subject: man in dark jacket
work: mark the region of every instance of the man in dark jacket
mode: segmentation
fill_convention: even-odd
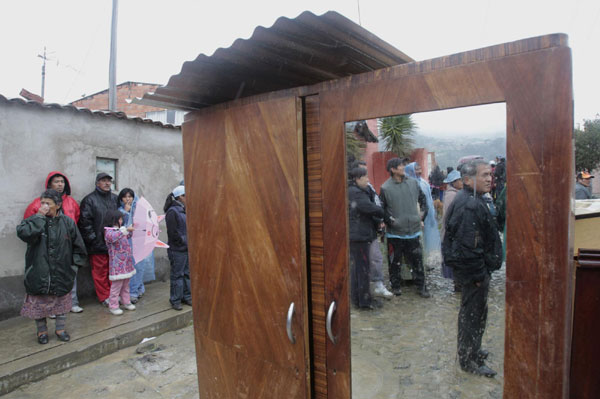
[[[377,235],[373,217],[382,218],[384,213],[382,208],[376,205],[371,199],[368,190],[368,178],[366,169],[359,167],[350,170],[350,181],[348,189],[350,254],[353,267],[351,267],[351,297],[353,304],[362,309],[372,309],[381,304],[372,299],[369,288],[370,282],[369,273],[370,269],[369,254],[371,242],[376,239]]]
[[[402,258],[405,257],[413,272],[415,281],[420,295],[425,298],[431,297],[426,286],[423,264],[423,255],[420,241],[422,222],[427,215],[428,209],[425,195],[422,191],[417,180],[406,178],[404,170],[407,163],[399,158],[391,158],[387,164],[387,169],[391,176],[382,186],[380,190],[380,196],[385,214],[384,218],[387,228],[386,236],[393,249],[393,260],[389,264],[389,272],[392,291],[395,295],[401,295],[401,272]],[[417,204],[422,211],[420,216]]]
[[[461,170],[464,186],[448,209],[446,220],[446,231],[442,248],[445,264],[453,269],[454,275],[462,287],[461,304],[458,319],[458,355],[461,368],[468,372],[489,377],[495,376],[496,372],[485,365],[484,361],[488,355],[487,351],[481,349],[481,342],[487,319],[487,298],[491,273],[502,266],[502,245],[496,223],[483,196],[490,191],[492,178],[490,165],[482,159],[476,159],[465,164]]]
[[[107,302],[110,292],[110,285],[108,265],[109,264],[108,251],[104,239],[104,233],[103,220],[106,213],[110,210],[117,210],[117,196],[111,192],[112,176],[102,172],[97,174],[96,179],[96,189],[82,200],[80,208],[81,211],[79,223],[79,228],[82,236],[85,242],[92,269],[92,275],[97,296],[99,301],[103,304],[107,306]]]

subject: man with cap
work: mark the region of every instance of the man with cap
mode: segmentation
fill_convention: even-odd
[[[575,194],[575,199],[579,200],[582,199],[592,199],[596,198],[591,194],[590,183],[591,185],[591,179],[595,177],[586,172],[578,172],[576,179]]]
[[[77,225],[80,215],[80,208],[76,200],[71,197],[71,189],[69,181],[66,175],[58,171],[52,171],[46,177],[44,189],[52,189],[61,194],[62,202],[60,209],[61,212],[73,220]],[[71,312],[75,313],[79,313],[83,311],[83,308],[79,306],[79,303],[77,295],[77,279],[75,276],[73,288],[71,292],[72,302]],[[41,201],[39,197],[33,200],[26,209],[23,219],[26,219],[37,213],[41,205]]]
[[[447,214],[450,205],[454,200],[457,194],[463,187],[463,183],[461,177],[461,173],[457,170],[452,170],[443,181],[448,185],[443,199],[443,215],[441,231],[442,245],[444,239]],[[454,292],[460,292],[461,290],[460,284],[454,279],[452,268],[446,265],[442,261],[442,273],[443,277],[454,280]]]
[[[94,191],[86,196],[81,202],[81,213],[79,221],[79,226],[80,232],[85,242],[92,270],[92,276],[97,297],[102,304],[107,305],[108,298],[110,293],[110,285],[108,264],[109,260],[108,255],[108,250],[103,238],[104,234],[103,221],[105,214],[110,210],[117,210],[117,195],[111,192],[112,181],[113,177],[106,173],[102,172],[97,174],[96,179],[96,186]]]

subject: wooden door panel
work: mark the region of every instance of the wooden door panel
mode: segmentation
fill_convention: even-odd
[[[504,398],[567,398],[573,268],[570,233],[573,174],[571,53],[564,35],[549,35],[421,62],[401,65],[332,82],[320,92],[320,129],[322,160],[323,238],[326,302],[337,300],[339,309],[333,324],[339,340],[334,346],[327,340],[327,393],[330,398],[350,398],[350,336],[347,267],[348,250],[346,209],[342,205],[346,197],[343,134],[344,122],[394,115],[499,102],[505,102],[507,111],[507,223],[507,244],[506,321],[504,373]]]
[[[308,367],[305,351],[305,287],[304,210],[300,110],[295,97],[219,110],[205,115],[200,114],[184,126],[184,155],[186,180],[189,245],[194,301],[194,310],[197,350],[210,349],[198,355],[199,384],[210,386],[211,397],[276,397],[278,383],[298,398],[306,395],[305,379]],[[296,304],[293,327],[296,343],[292,345],[286,333],[286,315],[292,301]],[[236,378],[232,383],[212,384],[215,378],[224,378],[223,369],[236,370]],[[252,393],[270,385],[261,396]],[[218,367],[205,367],[215,362],[220,362]]]
[[[231,347],[210,339],[200,334],[196,334],[195,338],[198,364],[198,376],[210,376],[199,381],[199,397],[208,399],[217,398],[227,399],[232,398],[281,398],[300,399],[305,398],[305,386],[304,373],[294,368],[283,368],[273,363],[254,357],[247,357],[241,352]]]

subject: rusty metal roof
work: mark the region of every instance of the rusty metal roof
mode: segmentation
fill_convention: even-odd
[[[164,124],[158,121],[154,121],[150,119],[146,119],[138,117],[128,117],[124,112],[114,112],[98,110],[92,110],[71,105],[63,105],[55,103],[42,103],[35,101],[29,101],[18,98],[7,98],[0,94],[0,104],[16,104],[44,109],[49,109],[67,111],[71,111],[94,116],[99,116],[109,118],[121,119],[126,121],[158,126],[164,128],[169,128],[179,130],[181,126],[177,126],[170,124]]]
[[[139,102],[149,105],[190,110],[198,109],[240,98],[280,90],[310,85],[414,61],[410,57],[340,14],[331,11],[319,16],[307,11],[292,19],[281,17],[269,28],[257,27],[249,39],[238,39],[228,48],[220,48],[210,56],[200,54],[195,60],[184,63],[180,73],[171,77],[167,85],[160,87],[153,93],[147,93]]]

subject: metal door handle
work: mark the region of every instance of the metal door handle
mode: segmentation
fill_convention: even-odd
[[[293,301],[288,309],[286,326],[287,334],[289,339],[292,344],[295,344],[296,341],[292,331],[292,322],[294,311],[295,305]]]
[[[336,302],[332,301],[329,307],[326,320],[326,328],[329,338],[334,345],[336,344],[336,338],[333,334],[331,326],[333,315],[336,310]]]

